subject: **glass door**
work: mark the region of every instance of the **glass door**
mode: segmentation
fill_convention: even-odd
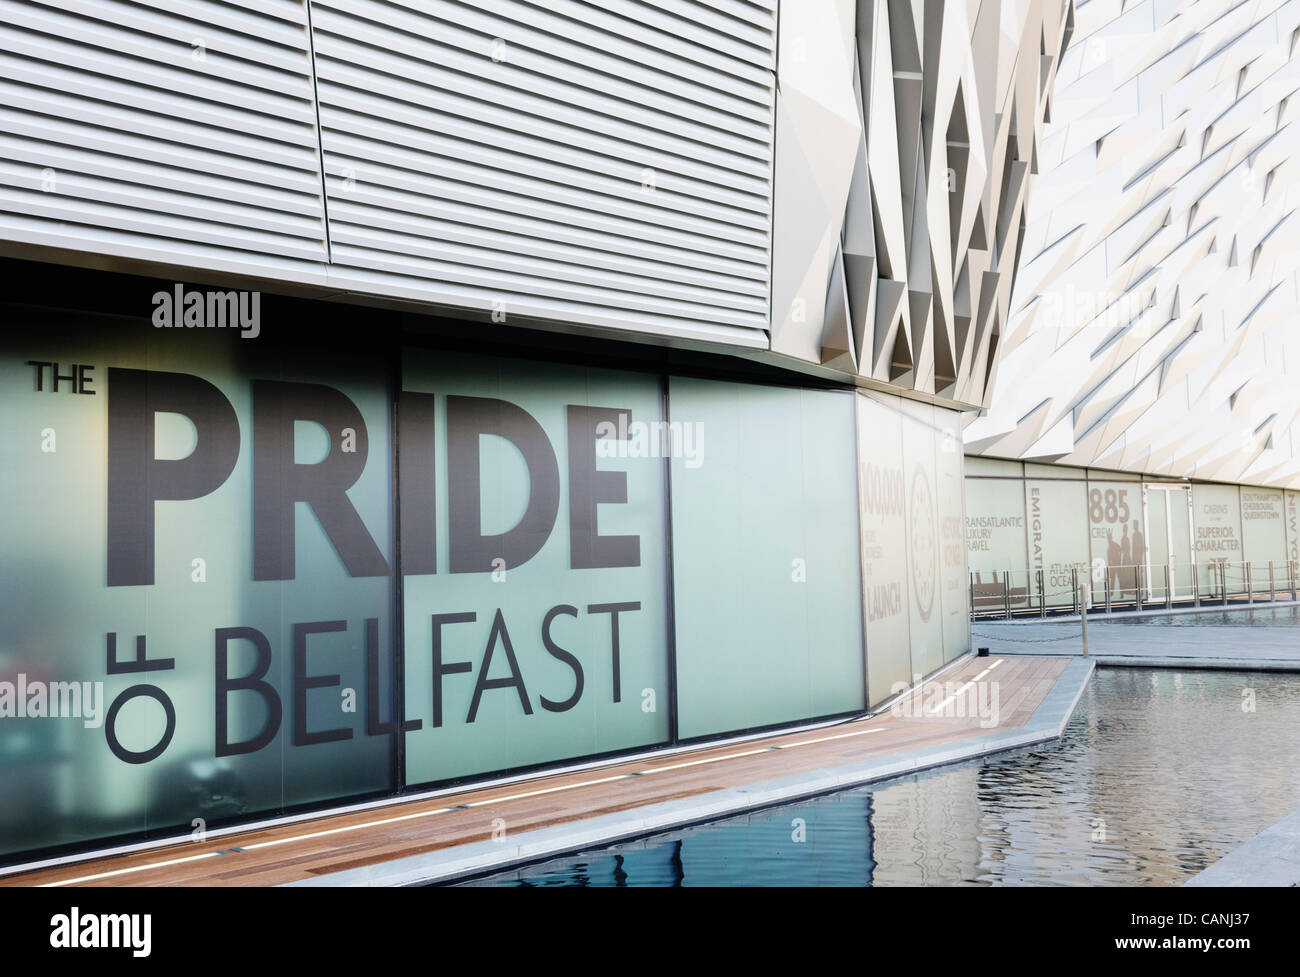
[[[1143,558],[1148,593],[1152,599],[1165,600],[1190,599],[1194,597],[1194,571],[1189,487],[1184,485],[1148,485],[1144,486],[1145,543],[1146,551]]]

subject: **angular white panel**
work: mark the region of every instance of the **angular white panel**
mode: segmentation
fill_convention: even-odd
[[[1300,295],[1300,132],[1293,103],[1300,88],[1300,52],[1293,40],[1300,25],[1300,1],[1239,4],[1228,0],[1185,3],[1147,1],[1122,4],[1089,3],[1060,65],[1051,122],[1043,130],[1044,153],[1027,214],[1026,236],[998,376],[988,409],[965,429],[968,450],[989,455],[1300,488],[1300,336],[1294,326]]]
[[[1071,4],[1066,0],[1029,4],[1000,0],[974,4],[873,0],[829,0],[817,3],[785,3],[781,9],[772,306],[772,351],[961,406],[985,405],[1014,275],[1026,192],[1056,66],[1070,32]],[[844,354],[843,321],[826,322],[823,310],[840,308],[838,297],[826,293],[845,287],[854,349]]]

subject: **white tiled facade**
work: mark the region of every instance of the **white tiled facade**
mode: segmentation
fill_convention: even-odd
[[[1091,0],[1076,4],[1073,35],[1058,72],[1038,157],[1039,172],[1027,210],[1026,236],[989,406],[964,430],[967,453],[1169,476],[1300,488],[1300,346],[1296,238],[1300,227],[1297,146],[1300,142],[1300,1],[1198,2]]]

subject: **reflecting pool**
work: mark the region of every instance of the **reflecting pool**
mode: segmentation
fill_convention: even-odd
[[[1255,606],[1251,608],[1228,609],[1223,611],[1201,611],[1193,613],[1144,615],[1130,617],[1120,616],[1097,618],[1098,623],[1132,626],[1237,626],[1264,627],[1291,627],[1300,626],[1300,607],[1292,606],[1273,608]]]
[[[1178,885],[1300,806],[1300,675],[1117,668],[1097,670],[1064,737],[1052,745],[967,763],[564,857],[461,884],[528,886],[823,885]]]

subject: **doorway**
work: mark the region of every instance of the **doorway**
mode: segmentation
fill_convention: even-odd
[[[1142,557],[1147,585],[1145,589],[1149,599],[1165,601],[1191,600],[1195,598],[1195,570],[1193,554],[1193,530],[1190,486],[1185,484],[1156,484],[1146,483],[1142,490],[1145,544]]]

